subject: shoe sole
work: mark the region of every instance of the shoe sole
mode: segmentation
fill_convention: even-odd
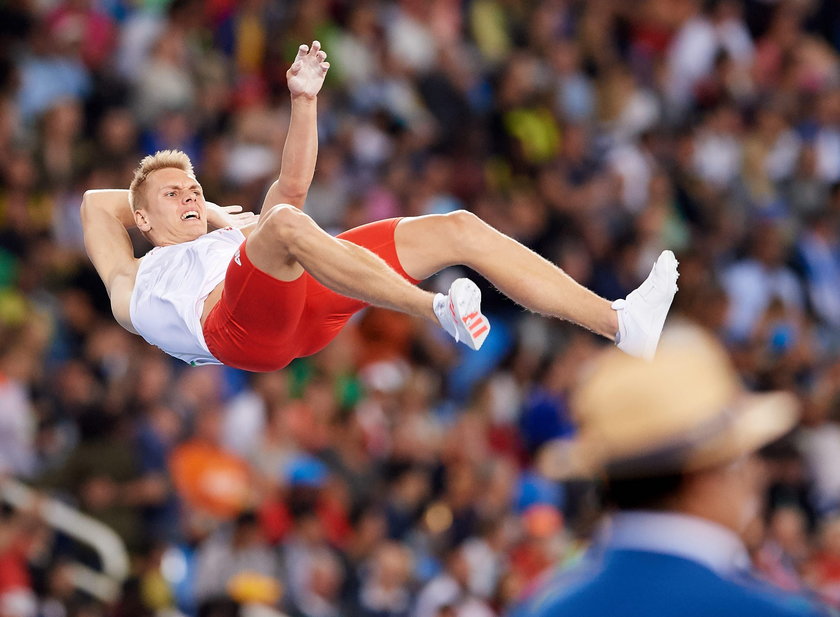
[[[452,283],[449,292],[449,309],[453,318],[458,336],[458,340],[474,350],[480,349],[490,332],[490,324],[486,317],[480,311],[481,293],[477,286],[470,279],[461,278]]]
[[[654,267],[657,271],[654,283],[654,289],[660,292],[660,285],[663,292],[669,295],[660,300],[661,315],[657,315],[653,327],[649,333],[649,338],[655,341],[651,348],[647,349],[648,355],[652,358],[655,352],[675,295],[678,288],[676,282],[679,277],[678,262],[672,251],[666,250],[661,253]]]
[[[678,267],[679,263],[676,258],[673,252],[669,250],[666,250],[662,252],[657,260],[656,265],[658,269],[665,269],[665,283],[669,289],[673,288],[672,296],[676,293],[677,289],[676,283],[679,276]]]

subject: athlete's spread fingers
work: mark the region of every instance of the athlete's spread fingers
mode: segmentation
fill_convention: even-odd
[[[324,73],[326,73],[330,67],[330,63],[328,62],[323,62],[321,63],[320,64],[320,68],[321,67]]]
[[[289,70],[293,75],[295,75],[299,73],[302,67],[302,63],[299,61],[295,61],[292,65]]]
[[[311,47],[312,51],[317,53],[321,48],[321,44],[318,40],[314,40]]]
[[[226,212],[231,213],[235,213],[242,212],[243,209],[241,205],[227,205],[229,206],[224,206],[222,207]]]

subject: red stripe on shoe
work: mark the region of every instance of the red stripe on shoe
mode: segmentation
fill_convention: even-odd
[[[486,321],[483,317],[476,320],[470,325],[469,324],[468,328],[470,331],[474,330],[480,327],[487,322]]]
[[[462,320],[464,324],[468,324],[468,321],[474,319],[477,315],[478,317],[478,312],[474,312],[470,314],[462,317]]]

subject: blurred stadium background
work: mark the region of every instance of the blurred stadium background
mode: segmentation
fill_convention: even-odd
[[[283,77],[298,45],[319,38],[333,63],[319,103],[321,149],[306,209],[326,230],[337,231],[375,219],[467,208],[544,255],[605,298],[623,297],[642,280],[659,250],[673,248],[681,261],[680,287],[671,320],[692,320],[720,335],[750,387],[791,389],[801,400],[804,415],[794,434],[771,447],[765,516],[746,538],[759,571],[786,589],[807,589],[840,606],[840,80],[840,4],[833,0],[243,0],[10,0],[0,3],[0,344],[0,617],[278,616],[513,616],[540,580],[577,560],[601,512],[591,483],[551,483],[534,471],[533,456],[545,441],[575,434],[567,397],[578,370],[603,344],[580,329],[525,313],[484,289],[494,333],[480,353],[464,352],[431,326],[379,309],[364,313],[324,352],[275,374],[251,375],[218,367],[186,368],[120,329],[109,314],[107,296],[84,254],[78,211],[84,189],[126,187],[138,158],[159,148],[181,148],[192,157],[207,195],[218,203],[256,208],[277,169],[290,107]],[[428,284],[442,289],[457,272],[445,272]]]

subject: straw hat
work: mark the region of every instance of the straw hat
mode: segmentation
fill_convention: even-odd
[[[554,478],[586,477],[603,474],[615,478],[641,477],[671,472],[696,470],[728,461],[758,449],[789,431],[797,420],[796,400],[788,393],[752,394],[745,392],[725,351],[711,336],[697,328],[682,327],[665,334],[653,361],[648,362],[631,357],[615,349],[604,354],[574,392],[572,404],[579,428],[578,437],[572,440],[550,442],[539,455],[538,466],[543,473]]]

